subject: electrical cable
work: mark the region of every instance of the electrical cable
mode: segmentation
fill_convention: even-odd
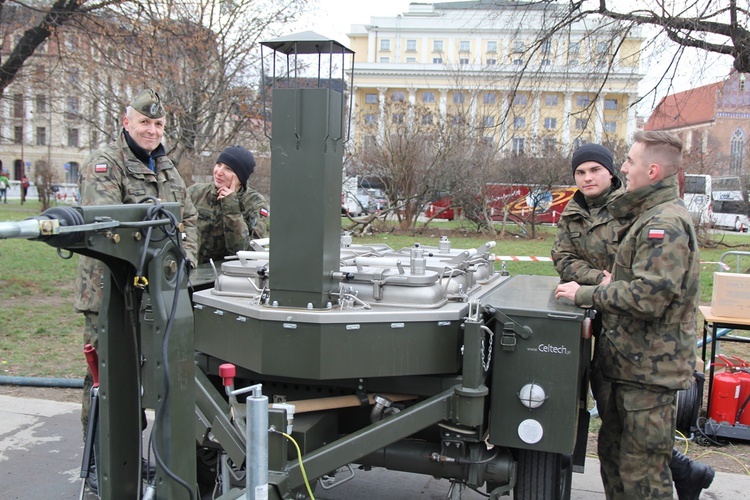
[[[284,432],[276,430],[275,428],[271,428],[270,431],[276,433],[280,434],[292,442],[296,449],[298,461],[300,469],[306,488],[311,500],[315,500],[305,469],[303,464],[301,451],[299,446],[295,439],[290,435]]]

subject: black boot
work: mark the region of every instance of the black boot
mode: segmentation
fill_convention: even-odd
[[[86,479],[86,483],[93,494],[98,495],[98,478],[97,474],[96,465],[93,457],[92,456],[89,467],[88,475]]]
[[[708,489],[714,478],[715,472],[713,468],[697,461],[693,461],[673,447],[672,458],[670,464],[670,469],[672,474],[675,487],[679,500],[698,500],[703,489]]]

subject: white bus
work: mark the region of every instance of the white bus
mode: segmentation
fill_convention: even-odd
[[[712,179],[712,207],[711,222],[714,227],[746,232],[750,226],[750,220],[748,217],[748,208],[747,199],[745,194],[739,177],[717,177]]]
[[[705,225],[712,222],[712,209],[711,205],[712,197],[712,180],[710,175],[688,174],[684,174],[684,189],[683,200],[693,219],[695,225]]]

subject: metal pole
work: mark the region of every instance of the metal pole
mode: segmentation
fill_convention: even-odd
[[[247,496],[248,500],[268,500],[268,397],[261,394],[259,387],[246,401],[246,433],[247,439],[246,478]]]

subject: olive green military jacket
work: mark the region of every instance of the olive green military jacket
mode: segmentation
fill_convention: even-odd
[[[149,197],[153,197],[165,202],[179,202],[182,208],[182,219],[185,235],[182,246],[188,260],[193,264],[197,263],[198,240],[195,225],[196,215],[195,208],[187,193],[185,185],[175,166],[167,156],[156,157],[155,173],[148,169],[134,154],[128,146],[123,131],[117,140],[92,154],[79,174],[80,205],[84,206],[89,205],[110,205],[139,203]],[[81,256],[79,260],[79,268],[76,280],[74,306],[80,312],[98,312],[101,304],[103,286],[102,281],[104,266],[100,261],[92,258]]]
[[[576,304],[583,307],[592,307],[603,312],[603,331],[610,342],[605,342],[601,351],[603,374],[610,379],[671,390],[688,389],[695,364],[696,327],[696,311],[699,299],[699,252],[697,239],[690,215],[678,195],[678,180],[675,174],[655,184],[622,195],[609,205],[610,210],[623,226],[617,231],[618,248],[612,273],[612,282],[605,286],[582,286],[576,294]]]
[[[188,189],[188,194],[195,206],[198,214],[196,225],[199,238],[198,263],[205,263],[211,259],[220,260],[239,251],[250,250],[250,238],[262,238],[266,236],[266,199],[254,189],[247,188],[237,193],[218,200],[218,191],[213,183],[191,185]]]
[[[594,207],[588,207],[583,194],[577,191],[562,213],[551,254],[555,268],[564,282],[574,281],[582,285],[596,285],[602,280],[604,270],[610,271],[613,263],[616,250],[614,243],[614,235],[619,223],[609,211],[608,204],[616,197],[623,193],[623,189],[615,189],[601,196],[601,205]]]

